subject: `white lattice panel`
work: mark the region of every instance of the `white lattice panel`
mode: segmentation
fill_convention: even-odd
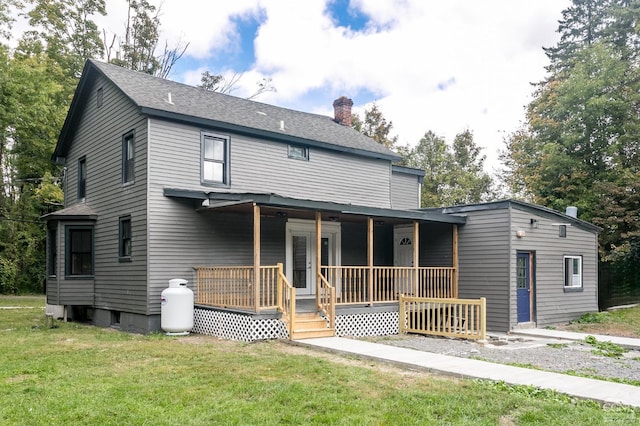
[[[374,313],[367,313],[347,315],[336,315],[336,335],[341,337],[344,336],[361,337],[368,336],[381,336],[399,334],[399,312],[378,312]]]
[[[229,312],[195,308],[194,311],[194,327],[192,331],[199,334],[210,335],[226,339],[250,342],[260,340],[283,338],[288,339],[288,332],[283,322],[278,319],[255,319],[251,316]]]

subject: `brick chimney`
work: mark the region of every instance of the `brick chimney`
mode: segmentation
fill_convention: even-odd
[[[353,101],[345,96],[342,96],[333,102],[334,110],[334,120],[338,123],[345,126],[351,126],[351,109],[353,105]]]

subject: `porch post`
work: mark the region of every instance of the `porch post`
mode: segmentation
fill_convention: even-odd
[[[367,242],[367,252],[368,274],[368,283],[369,303],[373,305],[374,297],[374,276],[373,269],[374,257],[373,242],[374,222],[372,217],[368,217],[367,220],[368,225]]]
[[[321,247],[322,235],[322,227],[321,222],[322,220],[320,212],[316,212],[315,215],[316,234],[315,247],[315,269],[314,273],[315,275],[312,282],[316,282],[316,287],[315,291],[316,295],[316,305],[319,306],[320,304],[320,293],[318,290],[318,286],[319,282],[318,278],[321,272],[321,253],[322,245]]]
[[[253,273],[254,277],[254,296],[255,312],[259,312],[260,306],[261,289],[260,282],[260,261],[261,263],[260,254],[261,250],[260,245],[260,207],[254,203],[253,206],[253,241],[254,251],[253,255],[254,261],[254,269]]]
[[[419,223],[416,221],[414,221],[413,226],[413,261],[414,275],[415,291],[414,293],[416,297],[420,297],[420,294],[418,293],[419,287]]]
[[[458,225],[453,223],[453,240],[452,245],[453,267],[454,269],[452,279],[453,292],[452,297],[454,298],[458,298],[458,273],[459,263],[458,240]]]

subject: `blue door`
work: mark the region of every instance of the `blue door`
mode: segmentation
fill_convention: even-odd
[[[530,261],[530,253],[526,252],[519,253],[517,255],[516,271],[517,283],[517,319],[518,323],[531,322],[531,284]]]

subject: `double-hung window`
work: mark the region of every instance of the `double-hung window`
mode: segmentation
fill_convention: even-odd
[[[582,288],[582,256],[564,256],[564,285],[565,289],[575,289]]]
[[[132,253],[132,237],[131,218],[130,216],[120,217],[119,230],[119,257],[121,261],[130,261]]]
[[[86,164],[86,159],[87,158],[83,157],[78,160],[77,171],[77,198],[80,200],[84,199],[86,195],[86,171],[87,173]]]
[[[71,276],[90,276],[94,274],[93,259],[93,227],[88,227],[75,226],[71,227],[67,227],[66,240],[66,275]]]
[[[201,177],[202,183],[229,186],[229,138],[222,136],[205,133],[202,133],[201,140]]]
[[[135,146],[134,133],[135,132],[131,131],[122,136],[122,183],[124,184],[129,183],[134,181],[134,165],[135,159],[134,150]]]

